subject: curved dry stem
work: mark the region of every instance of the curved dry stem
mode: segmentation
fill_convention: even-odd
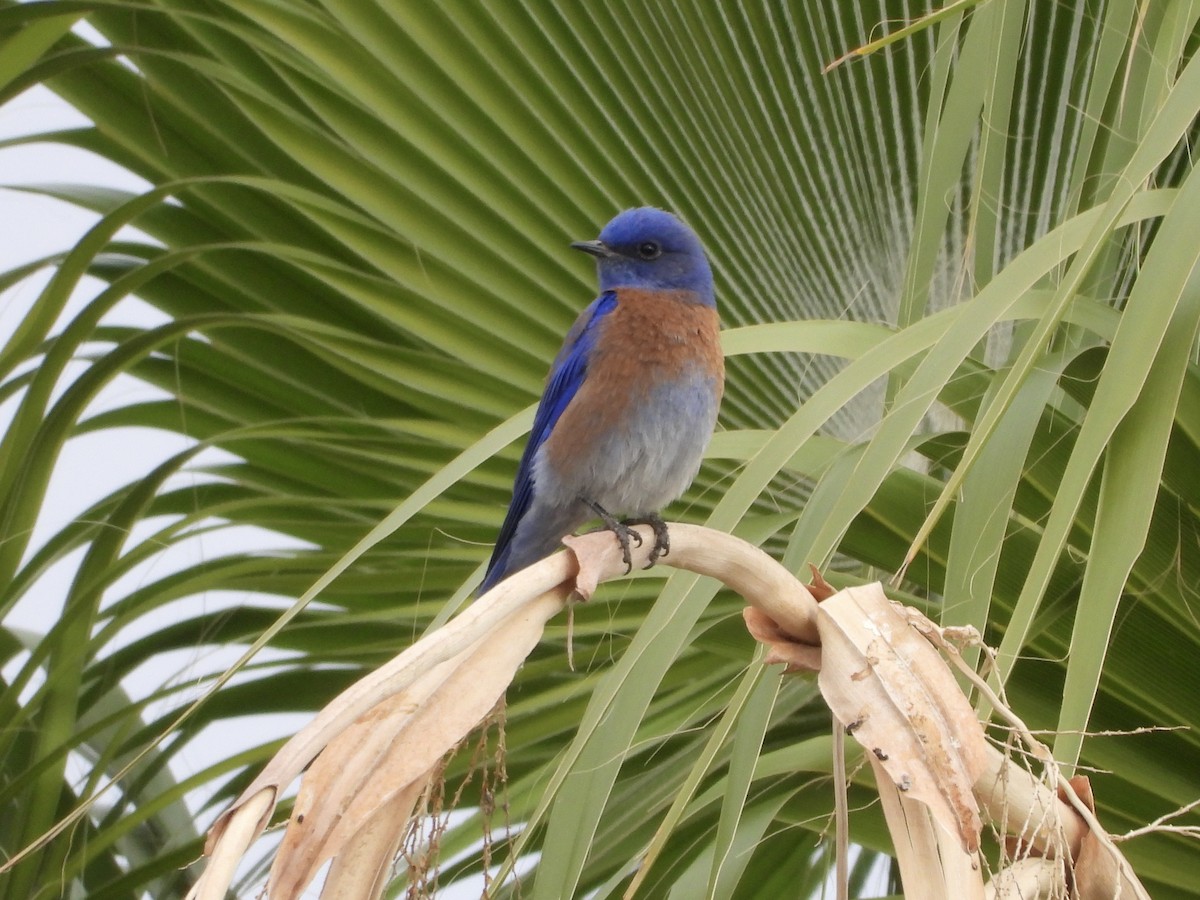
[[[273,810],[276,798],[273,789],[264,789],[246,799],[228,812],[221,839],[209,854],[210,859],[203,875],[187,894],[187,900],[223,900],[239,865],[246,852],[261,833]]]
[[[772,647],[770,659],[821,673],[821,689],[848,733],[865,745],[898,822],[923,822],[908,857],[949,885],[972,873],[978,896],[984,895],[978,868],[979,810],[986,810],[1003,826],[1016,825],[1022,841],[1077,863],[1090,846],[1116,852],[1091,815],[1062,802],[1051,789],[985,743],[981,726],[935,648],[947,650],[939,630],[922,616],[888,601],[879,584],[841,591],[819,604],[797,578],[758,548],[732,536],[701,527],[671,523],[671,554],[660,563],[719,579],[750,603],[746,618],[752,635]],[[210,831],[206,852],[213,860],[191,896],[223,897],[237,861],[268,822],[275,799],[320,753],[325,753],[309,773],[280,851],[269,895],[296,897],[324,860],[335,859],[340,884],[377,883],[390,842],[368,828],[387,808],[408,809],[439,758],[458,744],[485,716],[541,636],[545,623],[575,595],[588,599],[600,582],[624,576],[626,569],[618,543],[608,531],[563,539],[572,552],[556,554],[507,579],[438,631],[432,632],[344,692],[286,744]],[[1145,896],[1122,858],[1112,873],[1130,896]],[[653,543],[650,529],[641,525],[642,545],[633,549],[634,566],[644,566]],[[370,860],[358,877],[342,881],[348,862]],[[1108,874],[1112,856],[1096,868]]]
[[[676,523],[670,523],[671,552],[658,563],[716,578],[772,619],[788,637],[801,644],[817,646],[820,640],[817,624],[818,604],[810,592],[794,575],[762,550],[737,537],[705,527]],[[575,590],[586,600],[590,597],[597,584],[624,575],[625,567],[618,544],[608,532],[595,532],[579,536],[567,536],[563,542],[576,554],[580,568]],[[635,570],[646,564],[653,544],[651,530],[643,525],[635,529],[643,536],[642,545],[631,552]]]
[[[401,737],[438,716],[431,703],[451,704],[462,695],[439,682],[419,688],[435,670],[450,672],[482,662],[479,649],[493,635],[516,628],[505,640],[507,646],[534,645],[546,621],[565,606],[572,593],[588,598],[599,582],[625,574],[617,543],[608,532],[565,538],[571,552],[556,554],[508,578],[439,630],[428,634],[384,666],[355,683],[321,711],[313,722],[289,740],[210,830],[205,852],[215,859],[231,852],[238,857],[269,822],[274,799],[338,738],[361,728],[369,717],[388,733],[372,737],[380,744],[402,745]],[[756,546],[709,528],[671,524],[672,551],[661,563],[718,578],[781,624],[781,629],[793,640],[816,643],[816,601],[795,578]],[[366,792],[381,798],[393,797],[412,782],[412,772],[398,773],[387,767],[381,758],[353,761],[389,781],[384,785],[369,777],[338,779],[341,792],[328,800],[344,813],[354,808],[365,821],[374,812]],[[317,828],[334,839],[321,842],[320,854],[327,858],[352,851],[353,833],[332,828],[308,810],[304,828]],[[448,751],[475,726],[478,716],[472,712],[421,750],[424,761]],[[234,872],[209,865],[198,887],[197,897],[222,897]],[[525,655],[509,653],[489,676],[489,683],[501,694]],[[652,532],[642,525],[643,545],[634,551],[635,565],[644,565],[652,543]],[[304,887],[296,878],[282,892],[285,896]],[[249,817],[255,817],[248,841],[245,829]],[[298,840],[290,829],[285,846]],[[480,699],[476,705],[490,709],[491,703]]]

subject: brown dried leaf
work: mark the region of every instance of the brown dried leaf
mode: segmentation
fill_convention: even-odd
[[[1150,895],[1137,879],[1128,864],[1107,835],[1090,830],[1084,836],[1081,849],[1074,865],[1074,876],[1076,892],[1080,900],[1110,900],[1118,897],[1122,900],[1150,900]]]
[[[271,897],[297,898],[325,861],[353,850],[359,835],[383,808],[404,799],[410,806],[422,789],[430,769],[491,711],[525,658],[540,639],[546,619],[562,606],[557,596],[547,595],[538,603],[506,621],[459,656],[443,662],[417,680],[407,691],[376,706],[330,743],[305,776],[294,814],[276,857],[270,877]]]
[[[889,832],[892,838],[903,882],[909,888],[908,895],[926,900],[983,900],[984,888],[979,853],[965,849],[957,835],[939,822],[930,806],[892,783],[889,774],[879,760],[868,756],[874,773]]]
[[[402,793],[410,797],[409,810],[423,788],[423,777],[432,766],[428,761],[422,769],[418,760],[413,770],[398,775],[403,781],[399,784],[382,784],[379,772],[392,740],[412,723],[415,715],[452,673],[459,658],[441,663],[403,692],[382,702],[367,712],[329,744],[304,775],[291,818],[276,856],[270,879],[272,897],[288,898],[299,895],[324,863],[340,849],[334,836],[349,804],[364,792],[381,791],[387,798],[377,796],[381,803]]]
[[[413,809],[420,799],[423,783],[428,783],[438,769],[434,768],[426,773],[405,790],[396,795],[367,822],[355,838],[333,861],[322,888],[321,898],[354,898],[358,900],[376,900],[381,897],[390,879],[393,863],[405,834]]]
[[[835,716],[881,765],[889,778],[907,797],[928,805],[936,821],[960,840],[964,853],[978,850],[982,824],[972,787],[987,763],[987,746],[975,714],[940,656],[894,607],[878,584],[842,590],[819,605],[818,622],[823,650],[819,686]]]
[[[753,606],[743,608],[743,619],[752,638],[768,647],[769,651],[763,662],[768,665],[779,663],[787,664],[786,672],[819,672],[821,665],[821,648],[797,642],[785,633],[770,616]]]
[[[834,595],[836,591],[823,577],[819,569],[814,565],[810,563],[809,566],[813,581],[807,586],[809,591],[818,602],[822,601]]]
[[[265,790],[272,790],[277,797],[335,737],[380,701],[407,689],[427,671],[448,659],[456,657],[482,637],[491,633],[510,616],[552,596],[560,609],[567,593],[561,585],[570,580],[575,562],[569,553],[554,555],[504,581],[442,628],[425,636],[388,663],[356,682],[323,709],[316,718],[287,742],[231,806],[215,822],[209,832],[205,848],[205,855],[213,854],[230,819],[242,805]],[[266,827],[271,811],[269,806],[259,822],[259,831]],[[223,888],[217,888],[216,896],[223,896]],[[547,619],[556,610],[545,612]]]
[[[1149,900],[1150,896],[1108,834],[1098,829],[1098,825],[1093,828],[1089,828],[1083,836],[1081,848],[1075,858],[1073,873],[1076,892],[1080,900],[1098,900],[1119,897],[1123,900]],[[1095,813],[1095,801],[1090,780],[1081,774],[1069,779],[1070,788],[1089,812]],[[1067,791],[1060,788],[1059,795],[1066,801]]]
[[[1068,779],[1068,783],[1075,794],[1089,811],[1095,813],[1095,802],[1090,780],[1086,775],[1075,775]],[[1058,792],[1059,798],[1065,803],[1069,802],[1066,791],[1060,788]]]

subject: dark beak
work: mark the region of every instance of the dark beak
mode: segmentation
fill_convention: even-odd
[[[593,240],[591,241],[579,241],[570,243],[570,247],[600,258],[609,258],[615,256],[615,252],[600,240]]]

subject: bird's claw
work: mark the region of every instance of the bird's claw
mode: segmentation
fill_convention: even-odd
[[[632,530],[627,523],[619,521],[599,504],[584,497],[578,498],[593,510],[602,521],[605,529],[613,533],[622,549],[622,559],[626,566],[625,574],[629,574],[632,570],[632,558],[630,542],[631,538],[635,540],[639,548],[644,541],[638,532]]]
[[[645,569],[651,568],[659,559],[668,555],[670,551],[670,541],[667,525],[657,513],[652,513],[642,517],[632,518],[619,521],[600,505],[584,497],[578,499],[592,509],[602,521],[605,529],[613,533],[621,547],[623,560],[626,566],[626,575],[632,571],[632,560],[630,542],[631,538],[636,541],[636,545],[640,547],[643,542],[642,536],[630,526],[647,524],[654,531],[655,543],[649,554]]]
[[[651,527],[655,536],[655,543],[649,555],[645,569],[649,569],[661,558],[670,554],[670,542],[668,529],[666,524],[658,514],[651,514],[643,517],[627,519],[622,523],[626,526],[645,524]],[[630,532],[639,538],[639,546],[641,542],[640,535],[636,532]]]
[[[636,539],[638,547],[642,542],[642,538],[637,532],[632,530],[624,523],[614,521],[609,528],[615,535],[622,549],[622,559],[626,566],[625,574],[629,574],[632,570],[632,562],[630,542],[631,538]]]

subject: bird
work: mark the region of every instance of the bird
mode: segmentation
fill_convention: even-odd
[[[600,294],[576,318],[551,366],[516,476],[511,501],[478,594],[483,594],[510,575],[559,550],[561,538],[597,517],[619,540],[627,572],[632,570],[630,542],[643,540],[630,526],[647,523],[656,537],[647,568],[669,552],[669,535],[659,510],[682,495],[697,474],[705,450],[713,434],[724,389],[724,365],[711,267],[698,234],[675,215],[652,206],[623,210],[604,226],[597,240],[572,242],[570,247],[595,257]]]

